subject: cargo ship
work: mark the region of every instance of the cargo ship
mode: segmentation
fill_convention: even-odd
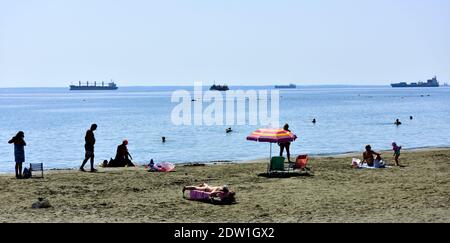
[[[436,76],[431,79],[427,80],[427,82],[423,82],[411,83],[409,84],[405,82],[391,84],[391,86],[395,88],[408,87],[439,87],[440,85],[438,81]]]
[[[229,89],[230,88],[226,85],[217,85],[215,84],[211,86],[210,89],[212,91],[228,91]]]
[[[112,81],[106,85],[104,84],[106,83],[102,82],[101,86],[96,84],[98,83],[95,81],[92,86],[91,84],[90,86],[89,81],[86,82],[86,85],[82,85],[81,80],[78,85],[70,85],[70,90],[75,91],[88,91],[92,90],[96,91],[109,90],[116,90],[118,89],[117,85],[113,82]]]
[[[298,87],[294,84],[289,84],[291,85],[276,85],[275,88],[278,89],[295,89]]]

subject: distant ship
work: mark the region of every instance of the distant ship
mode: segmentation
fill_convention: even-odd
[[[402,87],[439,87],[440,85],[438,81],[436,76],[431,79],[427,80],[426,84],[425,82],[412,83],[408,84],[406,82],[396,83],[391,84],[391,86],[395,88]]]
[[[112,81],[106,85],[105,84],[103,81],[101,86],[96,85],[98,84],[95,81],[93,85],[89,85],[89,82],[86,82],[86,85],[82,85],[81,81],[80,80],[79,85],[70,85],[70,90],[76,91],[83,90],[81,91],[90,90],[100,91],[105,90],[116,90],[118,89],[117,85],[113,82]]]
[[[298,87],[294,84],[289,84],[291,85],[276,85],[275,88],[278,89],[294,89]]]
[[[226,85],[217,85],[215,84],[211,86],[210,89],[210,90],[214,91],[212,90],[219,91],[228,91],[229,89],[230,88]]]

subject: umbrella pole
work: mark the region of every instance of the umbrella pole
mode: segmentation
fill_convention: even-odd
[[[267,169],[267,173],[269,174],[271,165],[272,153],[272,143],[270,143],[270,155],[269,164]]]
[[[270,143],[270,160],[272,157],[272,143]]]

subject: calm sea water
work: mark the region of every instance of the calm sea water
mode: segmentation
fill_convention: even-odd
[[[225,134],[226,126],[174,126],[171,121],[171,112],[176,103],[171,102],[172,91],[181,88],[165,87],[132,87],[106,92],[71,92],[64,88],[14,89],[0,89],[0,172],[10,172],[14,169],[13,146],[6,143],[17,131],[22,130],[26,133],[26,163],[35,162],[43,162],[47,168],[77,168],[84,157],[84,136],[91,123],[98,123],[96,154],[96,164],[103,160],[113,157],[117,146],[125,137],[130,141],[129,150],[138,163],[145,163],[152,158],[157,161],[182,162],[217,161],[235,161],[267,157],[269,153],[269,144],[246,141],[246,136],[259,127],[255,126],[233,126],[235,133]],[[292,144],[292,153],[329,154],[363,150],[365,144],[372,144],[375,150],[390,149],[391,142],[395,141],[407,148],[450,145],[450,89],[445,87],[441,88],[394,89],[389,87],[302,87],[295,90],[281,90],[280,111],[280,123],[288,122],[300,139]],[[397,117],[405,124],[397,128],[393,123]],[[161,136],[167,136],[166,144],[161,143]],[[265,87],[243,87],[243,89],[260,89]],[[318,122],[315,126],[311,122],[314,117]],[[409,120],[409,116],[413,116],[414,120]]]

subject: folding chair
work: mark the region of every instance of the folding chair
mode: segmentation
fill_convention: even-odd
[[[44,174],[43,163],[30,163],[30,169],[32,176],[32,178],[44,178]],[[35,177],[35,173],[33,172],[39,172],[39,171],[41,172],[41,176],[39,177]]]
[[[299,155],[294,163],[290,164],[290,168],[294,170],[309,171],[309,168],[307,168],[308,161],[309,159],[308,155]]]

